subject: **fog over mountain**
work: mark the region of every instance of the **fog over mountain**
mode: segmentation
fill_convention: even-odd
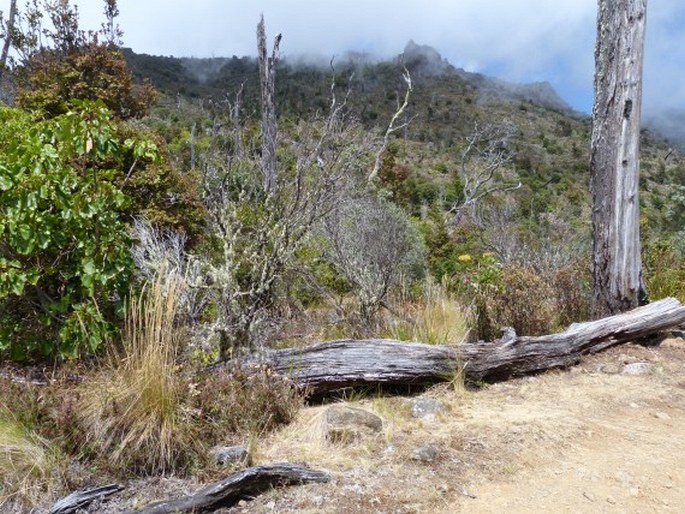
[[[575,110],[589,114],[592,106],[593,58],[595,36],[596,0],[522,0],[515,2],[503,0],[435,0],[429,3],[409,0],[400,3],[388,0],[352,0],[342,3],[322,2],[318,0],[256,0],[250,3],[231,0],[199,0],[191,4],[177,0],[118,0],[125,45],[142,54],[207,57],[255,55],[255,28],[260,14],[264,14],[269,35],[283,33],[281,49],[284,56],[299,60],[301,56],[319,56],[325,64],[334,56],[340,57],[352,51],[387,59],[399,53],[410,38],[433,48],[457,68],[494,77],[513,83],[548,83]],[[643,106],[646,119],[672,125],[673,112],[685,110],[685,68],[682,64],[682,50],[685,46],[685,3],[680,0],[659,0],[648,3],[648,13]],[[102,19],[102,3],[98,0],[77,0],[85,28],[98,28]],[[0,0],[0,9],[7,11],[9,0]]]

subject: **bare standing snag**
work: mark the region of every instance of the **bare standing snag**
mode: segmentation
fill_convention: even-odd
[[[638,307],[641,290],[641,273],[638,190],[639,186],[639,148],[644,44],[647,0],[599,0],[595,57],[595,95],[591,141],[591,187],[593,199],[593,317],[598,318]]]

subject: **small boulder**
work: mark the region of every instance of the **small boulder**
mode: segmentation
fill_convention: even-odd
[[[653,368],[653,364],[645,362],[639,362],[635,363],[631,363],[624,366],[621,373],[625,375],[645,375],[650,374]]]
[[[210,450],[210,454],[215,464],[223,465],[242,464],[250,464],[251,460],[251,456],[246,448],[238,446],[232,446],[228,447],[222,446],[216,446]]]
[[[323,420],[324,437],[331,442],[338,442],[347,443],[358,439],[364,436],[373,435],[381,432],[383,425],[382,419],[376,415],[363,409],[351,407],[344,405],[334,405],[326,410]]]
[[[434,420],[440,411],[440,403],[436,400],[431,398],[419,397],[411,400],[412,409],[411,411],[413,417],[429,420]]]
[[[428,444],[417,448],[413,451],[411,455],[411,459],[418,461],[427,463],[432,462],[439,457],[440,453],[438,448],[431,444]]]

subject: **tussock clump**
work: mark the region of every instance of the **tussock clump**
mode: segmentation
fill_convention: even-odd
[[[83,444],[90,456],[113,466],[115,471],[130,473],[185,473],[207,459],[207,448],[239,436],[257,434],[290,421],[302,403],[300,395],[288,381],[266,369],[245,371],[238,369],[225,373],[214,373],[192,381],[178,363],[180,345],[178,339],[179,330],[176,324],[178,280],[170,279],[170,274],[161,270],[155,282],[146,286],[138,297],[132,300],[126,317],[123,348],[111,356],[107,365],[95,378],[83,384],[79,413],[79,423],[83,428]]]
[[[15,511],[27,510],[41,501],[47,495],[53,494],[54,490],[59,489],[64,462],[59,452],[47,441],[15,419],[13,415],[3,408],[0,413],[0,511],[7,503]]]
[[[457,297],[449,292],[446,282],[439,284],[428,282],[424,288],[423,294],[419,300],[405,305],[404,309],[407,319],[396,323],[389,329],[388,334],[392,339],[416,341],[429,344],[458,345],[468,337],[471,325],[471,311]]]
[[[126,315],[123,348],[110,356],[109,362],[95,378],[84,385],[79,414],[86,444],[96,455],[107,459],[116,467],[133,471],[154,473],[173,471],[188,465],[188,447],[193,439],[185,421],[189,414],[185,409],[183,400],[187,388],[177,369],[176,359],[178,352],[177,332],[174,323],[176,313],[178,280],[170,279],[162,270],[154,282],[146,285],[139,296],[132,298]]]

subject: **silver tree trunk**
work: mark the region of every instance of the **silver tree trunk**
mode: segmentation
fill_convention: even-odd
[[[640,256],[638,191],[639,183],[639,148],[643,59],[647,0],[599,0],[595,62],[595,95],[591,144],[591,187],[593,198],[593,314],[596,318],[628,310],[638,305],[641,264]]]
[[[258,58],[261,88],[262,130],[261,164],[263,176],[263,189],[269,194],[274,194],[276,187],[276,158],[277,126],[275,102],[275,74],[281,35],[276,35],[271,56],[268,57],[264,18],[262,16],[257,28],[258,50]]]
[[[17,0],[11,0],[10,9],[7,23],[6,25],[7,31],[3,45],[2,52],[0,56],[0,78],[1,80],[7,64],[8,57],[15,29],[15,21],[17,13]]]

